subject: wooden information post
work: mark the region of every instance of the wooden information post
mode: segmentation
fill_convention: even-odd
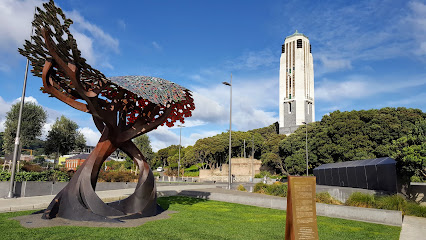
[[[305,240],[318,239],[318,234],[316,216],[316,204],[315,199],[316,181],[316,177],[305,177],[289,176],[288,179],[287,208],[285,240],[297,240],[301,239]]]

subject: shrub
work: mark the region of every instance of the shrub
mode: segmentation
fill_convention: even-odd
[[[374,207],[374,197],[373,195],[359,192],[355,192],[353,193],[352,193],[346,202],[345,205],[351,206],[362,207],[370,208]]]
[[[22,166],[22,170],[28,172],[42,172],[43,170],[41,166],[37,164],[34,164],[26,163]]]
[[[199,169],[198,165],[194,165],[190,166],[190,167],[185,169],[185,172],[195,172],[199,171]]]
[[[161,175],[157,172],[153,172],[154,177],[157,177]]]
[[[243,185],[241,183],[239,186],[238,184],[237,190],[242,191],[247,191]]]
[[[267,194],[275,196],[285,197],[287,196],[287,192],[288,188],[287,185],[280,182],[275,182],[271,185],[268,185],[267,190]]]
[[[268,185],[261,182],[256,184],[255,185],[253,191],[257,193],[266,193],[266,190]]]
[[[275,196],[286,197],[288,188],[287,184],[284,184],[280,182],[275,182],[275,183],[270,185],[262,183],[259,183],[255,184],[254,188],[254,192],[258,193],[262,193]]]
[[[15,181],[19,182],[28,181],[49,181],[66,182],[70,180],[70,176],[65,172],[54,170],[48,170],[50,171],[36,172],[20,172],[16,173],[15,177]],[[0,181],[9,181],[10,179],[10,172],[4,171],[0,171]]]
[[[136,175],[129,171],[101,171],[99,174],[98,181],[103,182],[101,181],[110,182],[133,182],[137,180],[138,179],[138,175]]]
[[[339,201],[335,199],[327,192],[322,192],[320,193],[316,193],[316,202],[328,204],[342,205],[342,202]]]
[[[420,217],[426,217],[426,206],[422,206],[417,203],[413,202],[407,202],[407,204],[405,205],[403,213],[406,215],[410,215]]]
[[[386,196],[376,197],[375,202],[375,207],[381,209],[394,210],[403,211],[407,203],[405,199],[401,196],[396,194],[391,196]]]
[[[414,175],[410,178],[411,182],[426,182],[426,179],[423,179],[419,176]]]
[[[185,169],[184,176],[187,177],[198,177],[199,175],[199,171],[193,172],[187,172]]]

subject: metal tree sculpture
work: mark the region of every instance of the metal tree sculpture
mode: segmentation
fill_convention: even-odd
[[[78,110],[92,114],[95,125],[102,134],[98,143],[88,158],[74,175],[68,184],[53,200],[43,214],[43,218],[49,219],[57,216],[75,220],[102,221],[117,221],[106,216],[119,216],[129,214],[134,214],[138,217],[157,215],[159,208],[156,202],[156,188],[153,174],[143,155],[131,140],[139,135],[144,134],[164,124],[170,127],[178,120],[184,123],[184,117],[190,117],[194,106],[190,91],[178,85],[163,79],[152,77],[132,76],[107,78],[99,71],[88,65],[78,49],[76,42],[69,30],[72,20],[66,18],[61,9],[55,6],[54,1],[43,4],[45,11],[38,8],[33,23],[35,34],[32,38],[34,43],[26,41],[23,49],[18,51],[30,60],[33,67],[32,71],[34,75],[42,78],[43,84],[42,91],[62,101]],[[106,205],[95,193],[95,189],[99,172],[102,164],[108,156],[114,152],[117,148],[121,149],[138,165],[140,170],[138,182],[134,193],[126,199]]]

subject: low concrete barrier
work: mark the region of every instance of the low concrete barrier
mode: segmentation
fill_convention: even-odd
[[[402,212],[400,211],[387,210],[368,208],[357,207],[336,205],[329,204],[317,203],[316,205],[317,215],[338,218],[376,223],[389,225],[396,226],[402,226]]]
[[[402,211],[396,211],[365,208],[355,207],[317,203],[316,205],[317,209],[317,215],[338,218],[376,223],[395,226],[402,226]],[[248,193],[235,191],[223,190],[216,191],[202,190],[187,190],[179,192],[179,195],[226,202],[262,207],[275,209],[286,210],[287,204],[287,199],[285,198],[259,194],[253,193]],[[226,191],[230,191],[227,194]]]

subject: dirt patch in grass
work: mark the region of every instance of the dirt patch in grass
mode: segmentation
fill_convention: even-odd
[[[151,221],[153,221],[170,218],[170,214],[177,213],[177,211],[171,211],[167,210],[155,216],[139,218],[131,219],[123,219],[126,217],[116,217],[117,222],[105,222],[83,221],[78,221],[61,218],[59,217],[48,220],[42,218],[42,213],[33,214],[20,216],[11,218],[19,221],[21,225],[26,228],[38,228],[60,226],[70,226],[93,227],[137,227]]]

